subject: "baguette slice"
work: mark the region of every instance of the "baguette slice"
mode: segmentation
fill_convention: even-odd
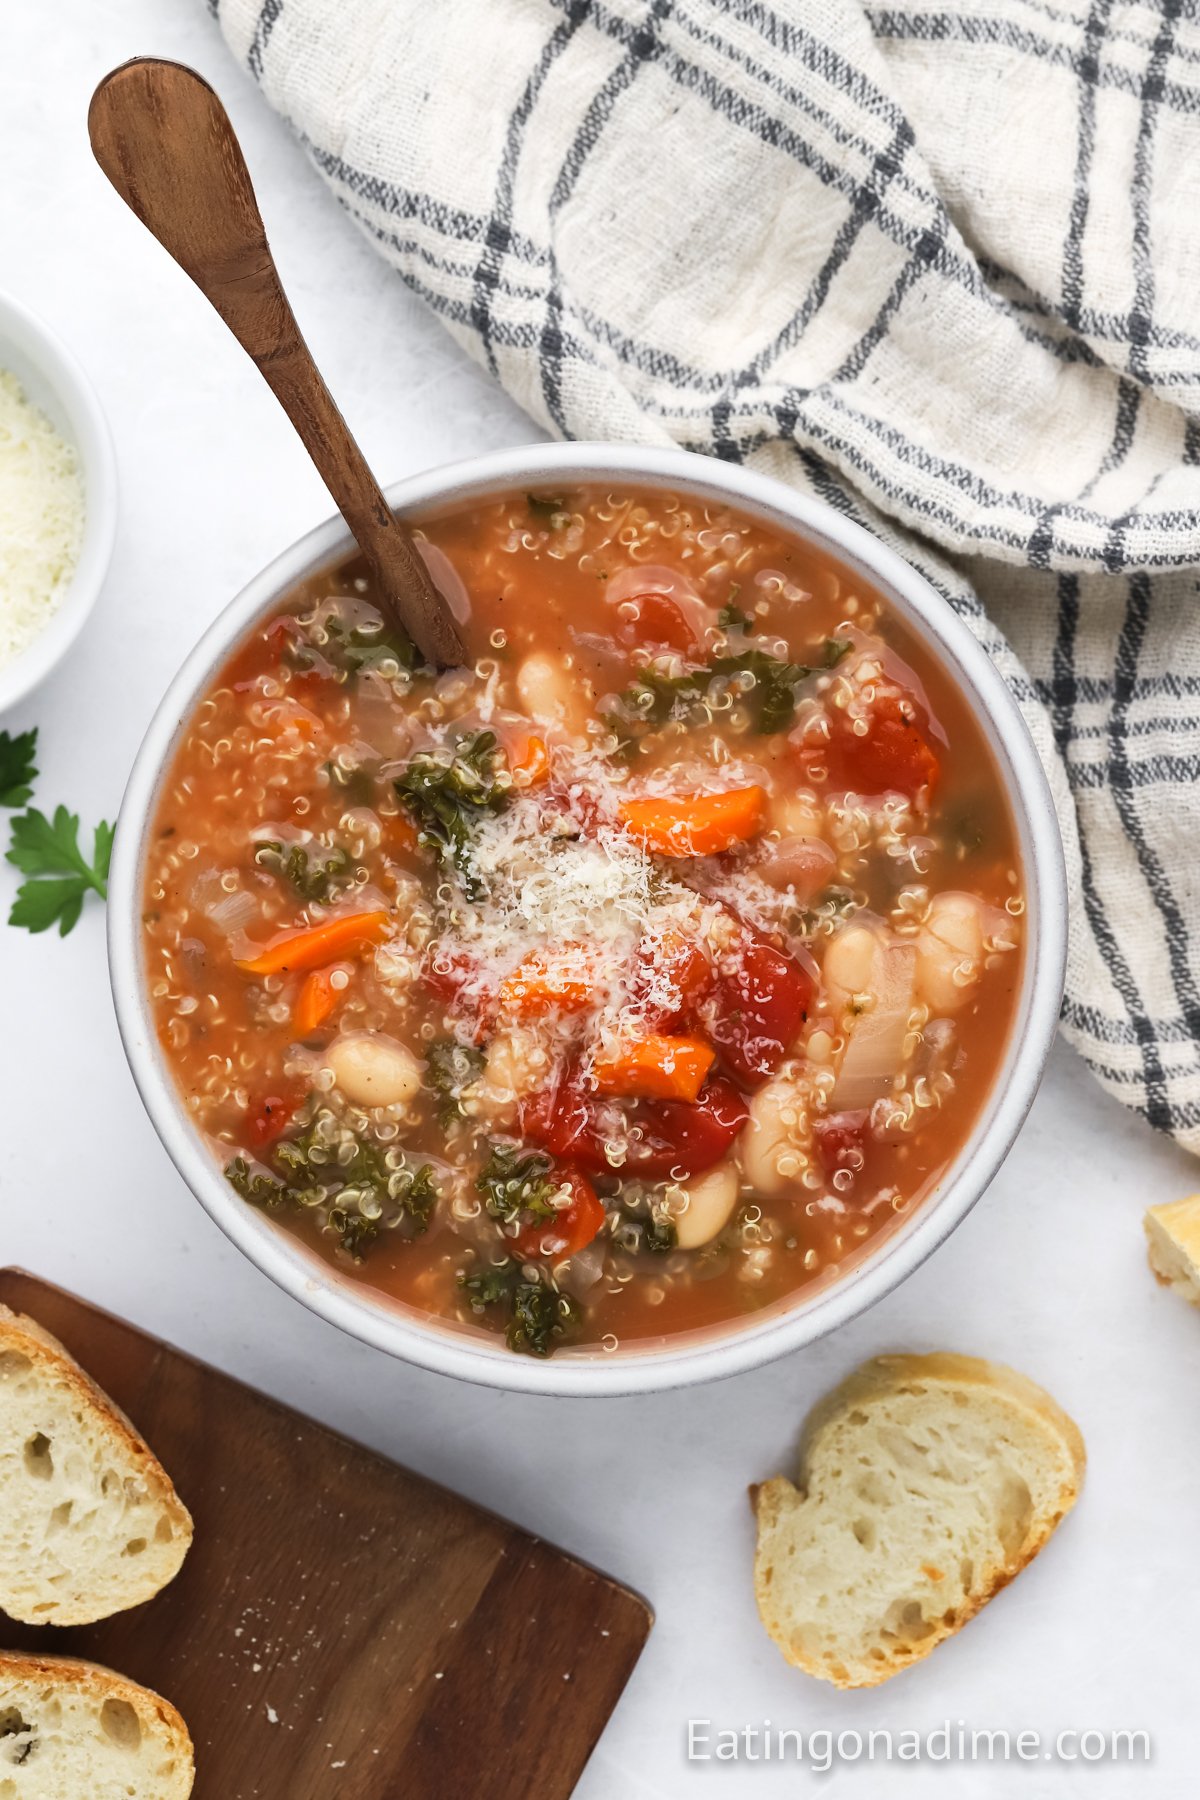
[[[0,1652],[0,1800],[189,1800],[194,1782],[193,1748],[187,1728],[174,1707],[154,1693],[103,1667],[75,1660]]]
[[[755,1572],[756,1599],[766,1628],[789,1662],[844,1689],[875,1686],[922,1658],[961,1627],[1043,1547],[1078,1496],[1087,1459],[1079,1430],[1046,1393],[1018,1373],[997,1364],[952,1354],[884,1356],[867,1363],[816,1407],[805,1426],[799,1490],[781,1476],[763,1483],[754,1496],[758,1532]]]
[[[1144,1217],[1150,1267],[1160,1283],[1170,1287],[1193,1305],[1200,1306],[1200,1195],[1193,1195],[1178,1201],[1149,1208]]]
[[[192,1539],[192,1522],[163,1469],[124,1416],[78,1366],[59,1342],[32,1320],[0,1307],[0,1607],[13,1618],[31,1624],[73,1625],[92,1622],[147,1601],[177,1574]]]

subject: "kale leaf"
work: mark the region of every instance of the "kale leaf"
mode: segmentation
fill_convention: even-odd
[[[568,521],[571,514],[564,498],[551,496],[545,497],[532,493],[526,493],[526,501],[532,515],[549,529],[559,531]]]
[[[510,1260],[498,1265],[490,1265],[470,1271],[460,1271],[457,1278],[458,1286],[467,1296],[473,1310],[477,1312],[510,1298],[520,1276],[519,1265]]]
[[[669,676],[649,667],[618,699],[618,709],[606,719],[626,750],[635,746],[642,736],[676,718],[686,719],[694,706],[705,701],[714,682],[749,675],[752,679],[740,697],[750,711],[755,731],[768,735],[786,728],[794,719],[798,687],[812,675],[834,668],[851,646],[829,639],[821,665],[807,665],[783,661],[754,646],[712,658],[704,667]]]
[[[361,765],[347,766],[340,762],[331,759],[325,763],[324,768],[332,786],[342,790],[347,800],[357,806],[369,806],[374,798],[375,781],[372,772]]]
[[[435,851],[444,862],[456,870],[466,896],[473,901],[484,897],[484,887],[473,867],[471,853],[475,827],[486,814],[500,811],[508,801],[509,791],[495,733],[480,730],[459,739],[450,758],[433,750],[418,753],[394,784],[396,792],[413,819],[422,845]]]
[[[556,1343],[575,1334],[581,1325],[582,1316],[576,1301],[544,1281],[526,1279],[519,1264],[510,1260],[505,1263],[458,1273],[458,1284],[468,1298],[473,1311],[480,1313],[493,1306],[505,1306],[507,1310],[506,1342],[513,1352],[543,1357],[550,1355]]]
[[[315,843],[311,845],[289,844],[268,840],[259,843],[254,853],[255,863],[286,880],[305,901],[327,901],[334,890],[353,878],[353,862],[343,848]]]
[[[464,1115],[461,1100],[462,1092],[476,1080],[482,1071],[486,1060],[484,1052],[475,1046],[463,1044],[451,1038],[441,1038],[430,1043],[425,1056],[428,1084],[439,1097],[437,1116],[439,1124],[445,1130]]]
[[[330,1228],[338,1234],[340,1248],[352,1257],[355,1262],[363,1262],[366,1249],[378,1237],[378,1222],[364,1217],[361,1213],[351,1212],[335,1205],[329,1210],[328,1219]]]
[[[225,1167],[226,1178],[243,1199],[272,1211],[284,1205],[303,1211],[327,1206],[327,1227],[338,1235],[339,1246],[358,1261],[385,1224],[404,1223],[404,1236],[418,1236],[427,1228],[438,1194],[432,1164],[415,1165],[350,1132],[327,1111],[317,1111],[296,1135],[279,1139],[271,1151],[269,1165],[254,1163],[240,1154]],[[351,1154],[346,1157],[347,1139],[352,1137]],[[389,1208],[393,1218],[384,1221]]]
[[[358,624],[348,627],[334,614],[324,621],[330,642],[325,648],[330,660],[347,673],[355,674],[365,669],[374,669],[393,661],[405,672],[412,673],[422,666],[416,647],[404,633],[381,616],[378,623]]]
[[[543,1357],[550,1355],[556,1341],[573,1334],[581,1322],[580,1308],[573,1299],[541,1282],[522,1281],[513,1291],[511,1315],[506,1332],[506,1341],[511,1351]]]
[[[553,1176],[553,1159],[544,1152],[524,1149],[517,1145],[495,1143],[476,1181],[476,1189],[484,1198],[486,1209],[491,1216],[511,1225],[526,1213],[536,1220],[552,1218],[555,1213],[554,1198],[563,1184]]]
[[[224,1171],[226,1178],[243,1199],[270,1210],[276,1210],[288,1197],[288,1188],[284,1182],[264,1169],[250,1164],[245,1157],[239,1155],[230,1162]]]

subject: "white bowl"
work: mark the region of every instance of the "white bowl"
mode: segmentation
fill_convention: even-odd
[[[1062,991],[1067,915],[1061,841],[1045,776],[1018,709],[1003,682],[966,627],[917,572],[863,530],[823,505],[766,478],[690,453],[637,447],[579,444],[524,447],[420,475],[389,490],[389,502],[403,514],[496,492],[598,482],[651,484],[726,503],[814,542],[879,588],[966,691],[998,766],[1016,823],[1027,885],[1027,942],[1016,1018],[986,1108],[945,1180],[895,1231],[836,1283],[753,1320],[716,1327],[655,1349],[561,1352],[544,1361],[511,1353],[494,1337],[468,1333],[405,1308],[338,1271],[235,1194],[183,1106],[160,1049],[147,1002],[141,927],[143,864],[163,776],[195,704],[234,645],[299,582],[352,547],[344,523],[335,517],[295,544],[252,581],[206,633],[168,689],[137,756],[122,805],[111,866],[108,911],[110,970],[120,1029],[136,1083],[162,1141],[192,1190],[218,1224],[261,1270],[314,1311],[360,1340],[425,1367],[509,1390],[570,1395],[606,1395],[646,1391],[730,1375],[797,1349],[863,1311],[912,1272],[964,1217],[998,1170],[1033,1100],[1054,1033]]]
[[[115,458],[108,424],[91,384],[76,358],[46,326],[12,297],[0,291],[0,368],[14,373],[28,398],[76,449],[84,486],[85,522],[78,561],[58,607],[31,645],[0,669],[0,715],[29,694],[64,656],[89,614],[100,591],[112,553],[117,517],[117,482]]]

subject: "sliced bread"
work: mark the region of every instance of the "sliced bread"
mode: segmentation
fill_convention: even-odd
[[[1038,1553],[1078,1496],[1085,1468],[1085,1449],[1078,1428],[1045,1392],[1011,1369],[974,1358],[939,1354],[883,1356],[865,1364],[816,1408],[804,1428],[799,1489],[783,1476],[765,1482],[753,1494],[757,1521],[756,1598],[766,1628],[789,1662],[844,1689],[874,1686],[908,1667],[961,1627]]]
[[[148,1600],[177,1574],[192,1539],[192,1522],[164,1470],[122,1414],[51,1335],[33,1321],[0,1307],[0,1607],[12,1618],[31,1624],[75,1625],[95,1621]]]
[[[1150,1267],[1160,1283],[1170,1287],[1193,1305],[1200,1306],[1200,1195],[1192,1195],[1181,1200],[1149,1208],[1144,1217]]]
[[[168,1702],[125,1678],[97,1665],[68,1659],[0,1652],[0,1800],[188,1800],[195,1780],[192,1742],[182,1718]]]

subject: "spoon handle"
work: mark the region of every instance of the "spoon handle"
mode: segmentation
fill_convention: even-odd
[[[245,161],[228,116],[213,89],[195,71],[168,61],[143,57],[114,70],[98,86],[89,109],[89,131],[94,155],[120,196],[205,295],[258,368],[292,422],[379,581],[385,599],[424,657],[436,666],[460,665],[466,657],[458,629],[407,530],[397,521],[305,345],[274,264]]]

